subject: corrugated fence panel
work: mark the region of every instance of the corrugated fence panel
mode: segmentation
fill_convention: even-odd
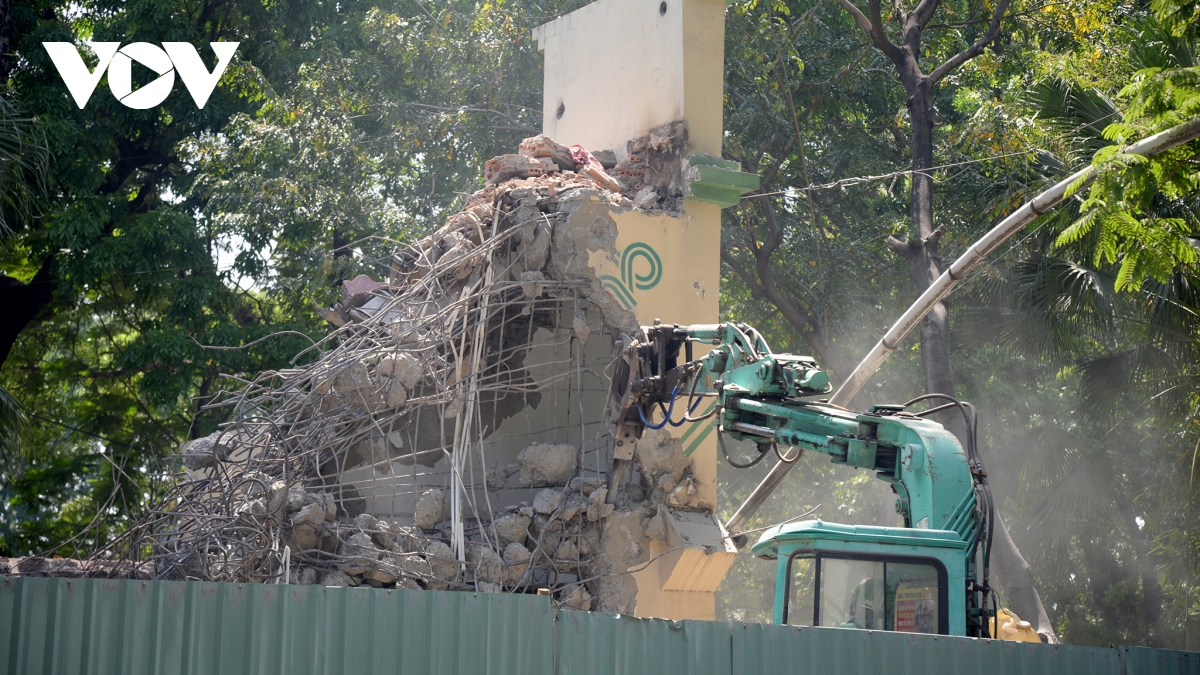
[[[1174,650],[1139,647],[1121,647],[1125,663],[1125,672],[1129,675],[1192,675],[1200,672],[1200,653]]]
[[[793,675],[862,675],[886,673],[890,675],[969,675],[986,673],[990,675],[1121,675],[1121,664],[1117,650],[1071,646],[1052,646],[1001,641],[828,628],[808,628],[755,624],[734,624],[733,629],[733,674],[786,673]]]
[[[555,672],[564,675],[686,675],[727,675],[731,670],[730,624],[722,622],[656,620],[597,613],[565,611],[558,613],[555,631]]]
[[[12,674],[129,675],[178,673],[182,675],[253,675],[413,674],[497,675],[552,673],[553,610],[545,597],[525,596],[269,585],[6,578],[0,583],[0,668]]]
[[[701,621],[670,621],[555,610],[546,598],[534,596],[214,583],[4,578],[0,582],[0,675],[141,675],[154,673],[189,675],[756,675],[766,673],[801,675],[1200,675],[1200,653],[1135,647],[1103,648],[1060,646],[882,632]]]

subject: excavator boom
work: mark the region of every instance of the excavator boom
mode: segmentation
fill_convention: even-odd
[[[944,608],[926,617],[921,629],[936,629],[928,617],[936,615],[945,633],[988,636],[986,617],[995,611],[986,604],[992,596],[987,573],[992,505],[985,474],[971,443],[965,450],[953,434],[924,415],[932,411],[955,407],[970,417],[974,409],[947,396],[922,397],[949,401],[925,412],[911,412],[910,405],[877,405],[864,412],[851,411],[823,400],[830,390],[828,378],[810,357],[773,353],[759,332],[746,324],[665,325],[657,322],[624,344],[614,376],[608,411],[609,425],[618,446],[638,438],[644,429],[701,422],[715,415],[718,441],[728,463],[746,468],[774,455],[779,476],[806,451],[824,454],[836,463],[869,470],[892,486],[903,528],[850,527],[817,521],[790,524],[768,530],[754,547],[755,554],[780,560],[775,619],[787,621],[789,601],[785,589],[805,585],[791,577],[798,565],[816,578],[832,574],[864,576],[883,599],[874,627],[917,626],[909,608],[897,615],[897,596],[928,605],[934,597]],[[724,451],[726,438],[754,441],[760,454],[748,464],[738,464]],[[704,397],[718,399],[711,412],[694,417]],[[811,620],[821,622],[820,602],[813,602]],[[842,568],[856,560],[859,567],[846,573]],[[828,609],[823,626],[838,612]],[[861,567],[873,559],[881,568]],[[692,357],[707,345],[707,354]]]

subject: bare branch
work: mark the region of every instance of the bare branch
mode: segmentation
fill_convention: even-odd
[[[923,30],[932,18],[937,9],[940,4],[940,0],[922,0],[917,7],[907,18],[913,22],[919,29]]]
[[[836,0],[843,8],[853,16],[860,27],[868,36],[872,36],[872,27],[870,22],[861,10],[860,10],[848,0]]]
[[[895,63],[899,65],[904,59],[904,52],[900,47],[890,41],[885,34],[881,12],[881,0],[869,0],[871,30],[869,34],[877,47]]]
[[[988,32],[968,48],[956,54],[935,69],[929,76],[929,82],[932,86],[951,71],[982,53],[985,47],[998,36],[1002,19],[1011,0],[1000,0],[997,4],[990,23]]]

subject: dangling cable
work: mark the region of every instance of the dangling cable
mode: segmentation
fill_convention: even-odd
[[[789,460],[785,458],[783,453],[780,453],[778,443],[772,440],[772,446],[779,461],[785,464],[792,464],[799,460],[803,453],[803,449],[799,449],[798,453],[795,458]]]
[[[638,411],[640,420],[645,427],[654,430],[662,429],[670,420],[670,416],[672,412],[678,390],[677,386],[672,392],[670,403],[670,407],[666,411],[665,416],[663,421],[657,425],[650,423],[645,416],[641,402],[638,403]]]
[[[716,429],[718,444],[727,463],[735,468],[742,469],[752,468],[762,461],[768,454],[765,448],[759,451],[759,456],[755,458],[748,463],[744,464],[740,464],[732,459],[728,452],[723,439],[723,433],[720,427]],[[759,444],[760,446],[766,444]]]

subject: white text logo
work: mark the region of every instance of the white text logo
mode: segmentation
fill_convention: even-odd
[[[96,69],[89,70],[75,46],[67,42],[45,42],[43,45],[79,108],[83,109],[107,69],[110,92],[125,106],[135,109],[147,109],[161,104],[172,91],[177,72],[199,109],[203,108],[235,53],[240,42],[209,42],[218,59],[215,67],[210,73],[192,44],[181,42],[164,42],[161,47],[145,42],[132,43],[121,47],[120,42],[95,42],[88,44],[98,59]],[[158,78],[134,91],[132,87],[132,64],[134,60],[159,74]]]

